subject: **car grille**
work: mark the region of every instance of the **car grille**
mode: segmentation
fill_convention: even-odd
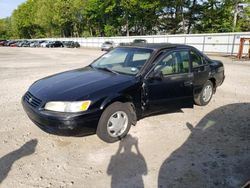
[[[42,101],[34,96],[29,92],[27,92],[24,96],[24,100],[33,107],[36,108],[40,106],[42,102]]]

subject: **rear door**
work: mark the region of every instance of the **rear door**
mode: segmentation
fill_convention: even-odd
[[[174,108],[193,107],[193,74],[191,71],[189,56],[189,51],[187,48],[182,50],[168,52],[164,53],[160,58],[155,64],[148,76],[145,80],[145,85],[144,91],[146,94],[146,99],[147,108],[149,112],[166,110]],[[162,78],[156,78],[152,75],[160,71],[161,75],[162,73]]]
[[[201,53],[193,49],[191,49],[190,52],[190,60],[192,68],[192,72],[194,73],[194,83],[193,81],[194,87],[194,93],[195,95],[199,94],[202,90],[203,86],[206,82],[208,80],[210,71],[210,67],[208,63],[202,55]]]

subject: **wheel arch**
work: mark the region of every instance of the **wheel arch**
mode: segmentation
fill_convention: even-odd
[[[102,103],[100,107],[100,109],[104,111],[105,109],[113,103],[116,102],[126,103],[130,103],[131,107],[132,114],[133,116],[133,120],[132,124],[135,125],[137,121],[137,113],[135,105],[133,101],[133,98],[129,95],[114,95],[111,97],[109,97],[105,99]]]
[[[213,86],[214,94],[216,90],[216,79],[213,77],[212,77],[208,79],[212,82]]]

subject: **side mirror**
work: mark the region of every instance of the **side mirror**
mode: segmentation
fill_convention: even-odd
[[[150,79],[159,80],[163,80],[164,77],[162,71],[158,70],[156,70],[152,72],[149,77]]]

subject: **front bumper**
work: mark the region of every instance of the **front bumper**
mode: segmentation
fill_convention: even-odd
[[[66,136],[83,136],[93,134],[95,134],[99,119],[101,115],[101,110],[96,110],[88,112],[74,113],[67,113],[47,111],[42,109],[38,109],[34,108],[31,106],[22,98],[22,104],[25,111],[30,119],[40,128],[44,131],[48,133],[57,135]]]

